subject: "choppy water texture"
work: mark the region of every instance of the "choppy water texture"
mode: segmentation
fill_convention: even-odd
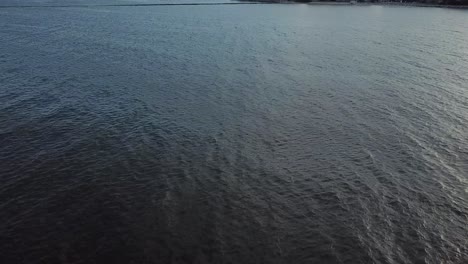
[[[119,7],[0,9],[0,263],[468,263],[468,11],[424,8],[281,5],[238,6]]]

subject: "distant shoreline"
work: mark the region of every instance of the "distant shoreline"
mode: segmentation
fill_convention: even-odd
[[[394,6],[417,7],[430,7],[445,8],[464,9],[468,9],[468,5],[457,5],[435,4],[430,4],[415,2],[399,3],[401,2],[357,2],[353,3],[349,2],[317,1],[307,2],[299,0],[233,0],[230,2],[217,2],[171,3],[146,3],[124,4],[82,4],[60,5],[0,5],[0,9],[13,8],[75,8],[79,7],[83,8],[100,7],[136,7],[159,6],[197,6],[220,5],[232,5],[255,4],[296,4],[319,5],[349,6],[369,6],[373,5],[380,6]]]
[[[405,3],[391,2],[382,2],[370,3],[360,2],[353,4],[346,2],[322,2],[324,3],[331,4],[342,3],[346,5],[367,6],[373,5],[388,6],[396,6],[417,7],[429,7],[450,8],[454,8],[467,9],[468,7],[467,5],[454,5],[434,4],[430,4],[414,2]],[[317,5],[323,3],[321,2],[310,2],[306,4],[313,5]]]
[[[373,5],[380,6],[394,6],[417,7],[428,7],[445,8],[468,9],[468,5],[454,5],[436,4],[432,4],[413,2],[399,3],[401,2],[358,2],[356,3],[346,2],[318,1],[308,2],[295,1],[273,0],[236,0],[242,2],[252,2],[267,3],[290,4],[296,4],[319,5],[335,5],[342,6],[340,5],[349,6],[369,6]]]

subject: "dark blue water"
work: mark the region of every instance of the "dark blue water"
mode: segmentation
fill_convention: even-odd
[[[462,10],[368,6],[242,5],[230,6],[19,8],[0,9],[0,263],[468,263],[468,12]],[[28,1],[36,5],[49,1]]]

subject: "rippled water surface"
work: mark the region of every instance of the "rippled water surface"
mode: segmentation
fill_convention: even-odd
[[[230,6],[19,8],[0,8],[0,263],[468,263],[468,10],[366,6],[238,5]],[[28,1],[41,4],[55,1]]]

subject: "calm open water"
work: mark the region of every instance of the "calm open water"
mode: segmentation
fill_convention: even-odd
[[[230,6],[22,8],[0,9],[0,263],[468,263],[468,10],[365,6],[240,5]],[[28,1],[34,5],[60,1]]]

